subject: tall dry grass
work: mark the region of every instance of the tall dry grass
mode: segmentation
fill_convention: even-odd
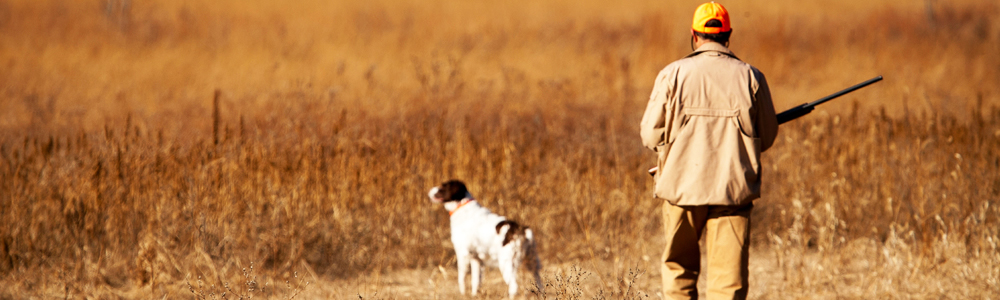
[[[108,1],[0,1],[0,179],[0,298],[115,297],[291,297],[304,290],[311,297],[451,297],[421,283],[392,285],[402,274],[452,268],[446,214],[423,199],[426,189],[447,178],[463,178],[487,207],[537,228],[551,298],[657,296],[661,203],[650,200],[650,179],[643,171],[653,160],[638,143],[636,128],[656,71],[689,51],[684,27],[697,1],[604,3],[595,1],[507,2],[379,1],[358,3],[241,1]],[[753,217],[753,296],[763,298],[830,298],[991,297],[998,293],[998,199],[1000,195],[1000,114],[998,93],[1000,32],[995,4],[972,1],[917,3],[859,1],[798,3],[796,11],[781,1],[728,4],[738,25],[733,50],[768,75],[780,110],[877,74],[887,75],[885,82],[824,106],[821,111],[782,127],[777,146],[765,154],[765,190]],[[443,278],[440,290],[453,290],[452,278]]]

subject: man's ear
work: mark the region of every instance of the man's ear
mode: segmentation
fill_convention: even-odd
[[[690,32],[691,32],[691,36],[689,40],[689,44],[692,52],[696,50],[696,46],[695,46],[698,42],[698,38],[693,29],[691,29]]]

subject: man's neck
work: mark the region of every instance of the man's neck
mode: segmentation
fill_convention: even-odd
[[[706,44],[713,43],[721,45],[723,45],[708,39],[704,39],[698,38],[695,42],[695,49],[701,48],[702,46]]]

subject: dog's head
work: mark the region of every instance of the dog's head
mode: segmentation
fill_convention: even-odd
[[[467,198],[471,199],[472,197],[464,183],[458,180],[449,180],[436,187],[432,188],[429,193],[430,200],[435,203],[438,203],[454,201],[460,201]]]

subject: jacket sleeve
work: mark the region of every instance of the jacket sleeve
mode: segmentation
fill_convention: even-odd
[[[759,70],[755,70],[754,74],[758,82],[758,88],[755,94],[755,103],[757,115],[755,121],[757,128],[758,136],[761,140],[761,152],[765,151],[772,146],[776,138],[778,131],[778,124],[775,110],[768,84],[763,74]]]
[[[672,88],[668,86],[669,82],[665,78],[665,70],[658,75],[649,100],[640,124],[640,133],[643,145],[650,150],[657,151],[657,146],[663,143],[668,135],[665,118],[668,92]]]

